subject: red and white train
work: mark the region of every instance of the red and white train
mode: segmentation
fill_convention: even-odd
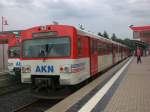
[[[78,84],[91,77],[92,77],[101,71],[115,64],[120,61],[129,56],[130,50],[126,46],[108,39],[95,35],[91,33],[80,30],[72,26],[66,25],[47,25],[45,26],[39,26],[28,29],[21,32],[21,60],[22,64],[21,73],[21,77],[22,83],[32,83],[37,86],[37,85],[41,85],[45,84],[45,86],[50,88],[61,85],[74,85]]]
[[[0,36],[0,44],[8,44],[8,70],[11,75],[13,75],[11,74],[15,75],[17,74],[18,76],[18,72],[20,75],[21,70],[20,55],[20,38],[15,35],[17,34],[13,34],[16,32],[8,33],[10,32],[4,32],[6,33],[2,33]],[[5,64],[7,63],[6,60],[4,60],[2,61],[6,63]],[[5,59],[7,59],[7,55],[5,55]]]
[[[16,34],[15,36],[9,39],[8,44],[8,69],[10,74],[18,76],[16,75],[20,75],[21,71],[21,67],[20,54],[20,37],[16,37]]]

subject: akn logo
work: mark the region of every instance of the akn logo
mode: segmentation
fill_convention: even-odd
[[[16,64],[16,66],[21,66],[21,62],[17,61]]]
[[[36,68],[36,71],[34,72],[48,72],[46,73],[54,72],[54,67],[52,66],[45,66],[47,65],[43,66],[39,66],[39,64]]]

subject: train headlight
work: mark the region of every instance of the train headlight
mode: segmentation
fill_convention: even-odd
[[[21,72],[24,73],[30,73],[31,71],[31,66],[24,66],[21,68]]]
[[[62,67],[61,65],[59,69],[60,73],[70,73],[71,71],[71,67],[68,65],[62,65]]]

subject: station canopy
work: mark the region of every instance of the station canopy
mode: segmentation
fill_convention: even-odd
[[[131,24],[130,28],[134,31],[149,31],[150,30],[150,26],[132,26]]]
[[[7,44],[9,40],[9,39],[17,37],[15,38],[19,38],[20,36],[20,30],[13,30],[15,31],[10,31],[0,32],[0,44]]]

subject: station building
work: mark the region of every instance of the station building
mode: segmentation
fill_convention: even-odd
[[[131,25],[130,27],[133,31],[133,41],[135,41],[135,43],[137,46],[141,47],[143,51],[143,55],[145,55],[150,54],[150,46],[149,48],[150,44],[150,26],[135,26]]]

